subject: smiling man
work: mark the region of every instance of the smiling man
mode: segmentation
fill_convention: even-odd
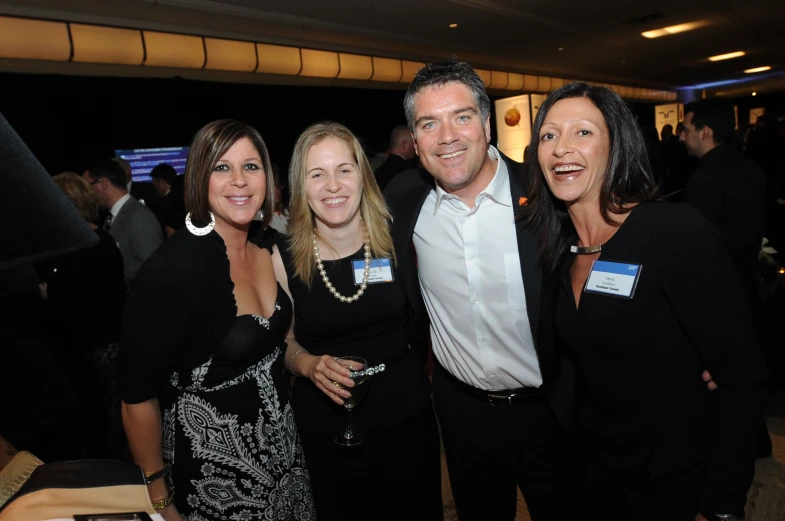
[[[423,67],[416,76],[405,95],[404,110],[424,172],[399,174],[384,192],[394,218],[393,239],[411,254],[398,259],[402,282],[419,313],[428,313],[436,365],[433,376],[433,398],[441,429],[453,495],[460,520],[514,520],[516,512],[516,486],[521,489],[533,521],[568,519],[566,480],[571,472],[564,431],[556,418],[567,420],[571,409],[565,386],[556,384],[565,369],[552,345],[549,326],[541,327],[541,279],[535,238],[515,222],[515,212],[526,203],[522,165],[507,158],[490,144],[490,102],[482,80],[469,64],[453,59]]]

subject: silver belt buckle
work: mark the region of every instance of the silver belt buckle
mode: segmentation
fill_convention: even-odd
[[[511,408],[513,406],[512,399],[517,394],[515,393],[508,395],[495,395],[488,392],[489,405],[496,407],[503,407],[503,405],[498,405],[492,400],[497,399],[505,399],[506,397],[507,402],[506,406]]]

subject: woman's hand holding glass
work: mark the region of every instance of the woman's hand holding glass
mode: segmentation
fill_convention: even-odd
[[[316,386],[338,405],[344,405],[344,400],[351,396],[350,390],[355,384],[353,380],[349,377],[350,373],[350,369],[343,364],[339,362],[337,358],[327,355],[318,356],[312,355],[309,360],[304,360],[300,363],[307,366],[300,373],[313,381]]]

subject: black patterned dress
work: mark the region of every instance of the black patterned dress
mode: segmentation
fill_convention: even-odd
[[[139,282],[132,289],[124,319],[124,343],[121,347],[120,391],[125,403],[139,403],[157,396],[163,416],[163,459],[171,463],[176,507],[187,521],[308,521],[316,519],[309,477],[290,401],[283,361],[285,348],[283,340],[292,320],[292,303],[279,285],[272,316],[238,315],[222,239],[214,233],[204,237],[172,236],[183,244],[165,245],[140,272]],[[162,313],[168,320],[157,320]]]

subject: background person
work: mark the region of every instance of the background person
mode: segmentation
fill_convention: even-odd
[[[153,168],[150,173],[153,186],[161,198],[159,208],[159,214],[165,236],[169,237],[185,226],[185,215],[184,184],[182,176],[178,175],[174,167],[166,163],[160,163]]]
[[[125,185],[125,174],[121,166],[115,161],[105,160],[92,167],[89,172],[90,184],[98,196],[100,202],[109,212],[102,226],[116,241],[123,256],[126,281],[130,284],[142,264],[163,242],[163,236],[160,224],[153,212],[130,195]]]
[[[647,519],[712,520],[727,514],[743,520],[746,497],[754,472],[756,435],[763,409],[766,372],[756,343],[749,307],[730,258],[716,229],[693,209],[685,205],[658,203],[643,136],[625,102],[610,89],[577,82],[559,88],[545,100],[535,121],[531,144],[538,154],[530,169],[531,190],[523,219],[528,228],[538,232],[541,265],[558,286],[556,321],[558,332],[575,361],[579,376],[577,423],[582,438],[581,507],[589,512],[602,512],[603,519]],[[707,367],[720,389],[710,392],[701,381],[701,373]],[[625,274],[639,273],[635,282]]]

